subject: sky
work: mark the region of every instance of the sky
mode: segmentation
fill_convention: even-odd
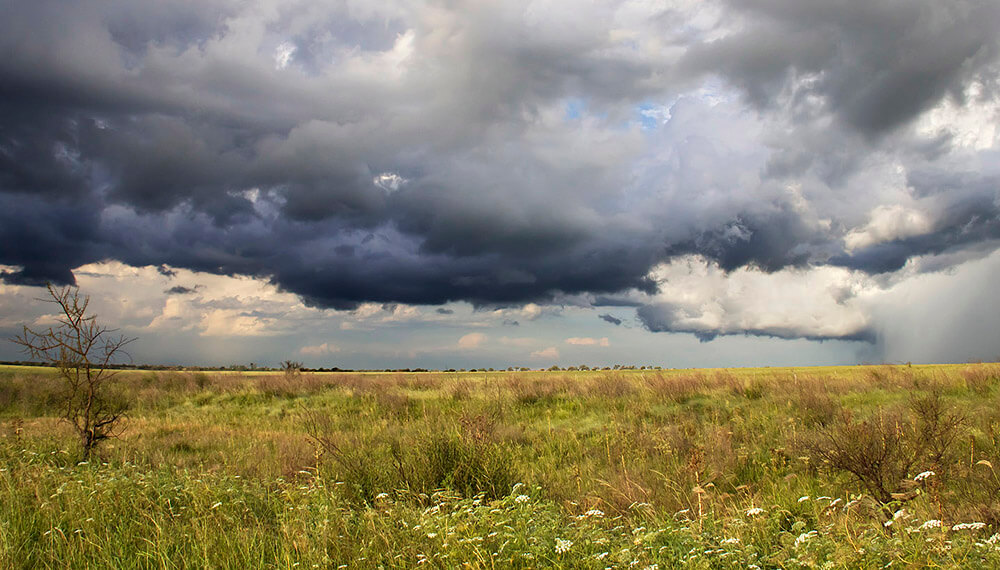
[[[78,284],[101,321],[139,339],[130,347],[135,362],[208,365],[296,360],[313,367],[426,368],[638,364],[683,367],[969,361],[1000,358],[1000,287],[1000,33],[1000,4],[993,0],[535,0],[279,1],[41,0],[5,3],[0,14],[0,336],[54,323],[44,284]],[[0,343],[0,360],[23,359],[13,343]]]

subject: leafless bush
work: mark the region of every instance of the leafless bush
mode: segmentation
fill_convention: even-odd
[[[888,506],[895,501],[909,500],[914,497],[912,473],[918,466],[920,471],[935,471],[935,481],[946,476],[951,466],[955,464],[957,444],[964,432],[965,418],[948,406],[940,392],[936,390],[910,401],[908,413],[879,411],[874,416],[858,422],[846,412],[841,412],[838,420],[806,438],[804,445],[810,455],[831,470],[851,473],[873,498],[884,506],[886,514],[891,514]]]
[[[80,439],[84,457],[88,459],[100,441],[119,435],[123,430],[128,406],[119,388],[112,381],[118,372],[109,368],[119,357],[128,357],[123,348],[136,339],[113,335],[114,330],[99,324],[95,315],[86,315],[90,297],[81,296],[77,289],[69,287],[58,289],[48,285],[51,301],[59,306],[61,314],[58,318],[58,325],[43,331],[36,331],[24,326],[22,334],[10,340],[20,345],[31,358],[46,362],[56,367],[62,384],[61,403],[62,417],[72,425]]]
[[[286,360],[282,362],[282,370],[286,378],[292,379],[297,377],[301,374],[301,370],[303,366],[301,362],[294,361],[290,360]]]
[[[858,422],[846,413],[842,414],[840,421],[816,434],[804,444],[812,456],[830,469],[847,472],[853,475],[876,501],[887,506],[895,500],[894,496],[899,490],[901,481],[907,479],[914,462],[918,459],[916,451],[904,431],[905,422],[896,414],[881,412],[872,417]]]
[[[915,445],[928,466],[942,476],[945,466],[956,452],[957,443],[963,432],[967,419],[948,406],[939,390],[934,390],[929,394],[911,401],[910,408],[913,413],[915,426]]]

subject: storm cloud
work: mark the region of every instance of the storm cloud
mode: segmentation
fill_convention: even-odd
[[[480,308],[556,302],[571,296],[598,304],[633,305],[649,330],[693,333],[706,340],[723,333],[873,341],[875,333],[861,305],[840,313],[844,300],[828,294],[802,298],[815,318],[844,317],[829,327],[792,317],[774,323],[758,300],[731,293],[710,319],[671,289],[662,267],[694,258],[714,280],[742,270],[763,276],[824,270],[815,275],[892,274],[910,266],[938,272],[1000,246],[998,132],[976,130],[997,119],[1000,5],[989,0],[836,2],[765,0],[649,3],[503,2],[408,3],[215,1],[164,5],[150,0],[65,3],[43,0],[0,7],[0,255],[5,283],[74,283],[73,268],[104,260],[212,273],[263,278],[317,308],[353,309],[364,303],[442,304],[462,300]]]

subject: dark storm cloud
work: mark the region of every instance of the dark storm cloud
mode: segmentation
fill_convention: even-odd
[[[609,314],[602,314],[598,316],[600,319],[617,326],[621,325],[623,321],[620,319]]]
[[[674,244],[667,249],[671,255],[699,254],[717,262],[724,270],[728,271],[747,266],[754,266],[770,272],[789,266],[802,266],[817,258],[818,250],[828,247],[829,237],[810,225],[796,213],[780,208],[765,212],[750,212],[721,226],[704,230],[691,240]]]
[[[954,143],[948,136],[888,139],[945,97],[960,100],[971,81],[995,89],[997,5],[988,1],[825,3],[767,0],[732,0],[720,25],[742,21],[727,35],[686,25],[682,8],[667,8],[622,21],[614,6],[567,6],[555,13],[509,1],[354,8],[342,3],[294,5],[219,1],[176,4],[148,1],[10,3],[0,11],[0,235],[0,263],[21,268],[1,275],[9,283],[73,282],[72,268],[112,258],[131,264],[170,267],[267,278],[314,306],[346,309],[364,302],[438,304],[456,300],[491,306],[550,301],[562,295],[590,294],[598,305],[640,305],[629,293],[655,293],[650,269],[676,256],[703,255],[728,271],[750,265],[767,271],[829,263],[878,272],[897,268],[912,256],[949,252],[997,238],[997,207],[985,189],[996,181],[915,173],[912,185],[920,196],[942,195],[933,235],[912,236],[846,253],[842,239],[873,207],[852,184],[880,153],[913,155],[922,166],[944,159]],[[673,122],[651,135],[632,125],[642,104],[673,100],[709,76],[722,77],[758,109],[746,129],[712,121],[737,103],[676,102]],[[804,187],[795,199],[780,194],[785,183]],[[756,124],[766,131],[764,143],[743,132]],[[804,332],[759,332],[785,338]],[[664,158],[652,144],[674,153]]]
[[[883,273],[899,270],[912,258],[923,255],[953,254],[965,250],[973,250],[983,244],[988,244],[1000,238],[1000,176],[976,173],[934,170],[912,172],[908,180],[915,195],[933,206],[934,222],[933,231],[913,236],[904,237],[872,245],[850,253],[836,256],[830,259],[831,264],[864,270],[869,273]]]
[[[197,286],[191,288],[183,286],[178,285],[171,288],[165,291],[165,294],[170,295],[183,295],[190,294],[196,292],[199,287]]]
[[[177,275],[176,271],[171,269],[165,265],[161,264],[156,268],[158,273],[166,277],[171,278]]]
[[[986,0],[976,0],[942,3],[935,0],[854,2],[801,2],[793,0],[727,0],[727,4],[747,17],[740,30],[719,40],[698,45],[685,54],[682,66],[693,71],[721,74],[745,92],[749,100],[761,107],[768,107],[799,80],[805,80],[795,94],[799,99],[811,95],[823,97],[826,108],[846,123],[871,136],[904,124],[949,94],[961,97],[967,82],[983,73],[990,82],[995,78],[998,38],[995,29],[1000,17],[1000,4]]]

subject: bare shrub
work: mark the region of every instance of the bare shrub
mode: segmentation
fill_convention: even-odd
[[[956,444],[963,433],[966,422],[965,416],[957,412],[947,404],[939,390],[933,390],[930,394],[913,399],[910,403],[910,408],[913,413],[915,426],[915,445],[923,459],[929,467],[942,474],[947,463],[951,463],[957,449]]]
[[[880,412],[873,417],[857,422],[845,411],[839,421],[816,434],[805,442],[805,447],[815,460],[820,461],[831,470],[842,471],[852,474],[874,499],[883,505],[888,505],[895,500],[894,496],[900,489],[900,484],[908,475],[918,456],[912,443],[906,436],[903,428],[905,423],[898,414]]]
[[[115,330],[99,324],[95,316],[87,314],[89,297],[81,296],[77,289],[69,287],[57,289],[49,285],[50,302],[57,304],[61,312],[56,326],[43,331],[35,331],[24,325],[22,334],[10,340],[22,347],[31,358],[40,360],[56,367],[62,384],[61,407],[63,419],[71,424],[80,439],[84,458],[89,458],[100,441],[119,435],[123,431],[128,405],[119,387],[112,381],[118,373],[110,367],[119,358],[127,358],[124,348],[135,339],[113,334]]]

